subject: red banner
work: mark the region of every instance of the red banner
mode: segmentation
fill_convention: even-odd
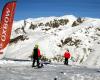
[[[11,33],[13,21],[15,10],[16,5],[16,1],[11,1],[13,2],[8,2],[4,7],[2,12],[1,21],[0,25],[1,23],[0,28],[0,50],[2,50],[6,47],[10,40]]]

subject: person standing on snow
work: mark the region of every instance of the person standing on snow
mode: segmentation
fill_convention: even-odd
[[[66,50],[66,52],[64,54],[65,61],[64,62],[65,65],[68,65],[68,60],[70,57],[71,56],[69,50]]]
[[[40,65],[39,60],[41,56],[40,51],[39,47],[38,49],[38,44],[37,46],[36,44],[33,50],[33,57],[32,55],[33,59],[32,67],[35,67],[35,61],[37,61],[37,66],[39,69],[39,63]]]

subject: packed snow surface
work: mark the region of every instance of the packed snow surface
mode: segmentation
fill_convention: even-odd
[[[10,61],[6,61],[2,60],[4,61],[0,61],[0,80],[100,80],[100,73],[99,68],[90,68],[82,66],[74,65],[67,65],[69,66],[63,65],[63,63],[53,63],[46,65],[45,64],[43,68],[32,68],[31,66],[32,62],[26,62]]]

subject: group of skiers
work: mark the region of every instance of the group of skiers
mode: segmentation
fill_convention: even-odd
[[[35,64],[36,60],[37,62],[37,67],[39,68],[43,67],[43,64],[40,64],[40,61],[39,63],[41,56],[40,50],[38,45],[35,45],[34,50],[33,48],[32,56],[33,60],[32,67],[36,67]],[[64,64],[67,65],[68,65],[68,60],[70,57],[71,56],[69,50],[67,49],[64,54],[64,59],[65,57]]]

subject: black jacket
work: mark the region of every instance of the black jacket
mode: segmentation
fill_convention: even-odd
[[[38,58],[38,48],[34,48],[33,53],[33,58]]]

